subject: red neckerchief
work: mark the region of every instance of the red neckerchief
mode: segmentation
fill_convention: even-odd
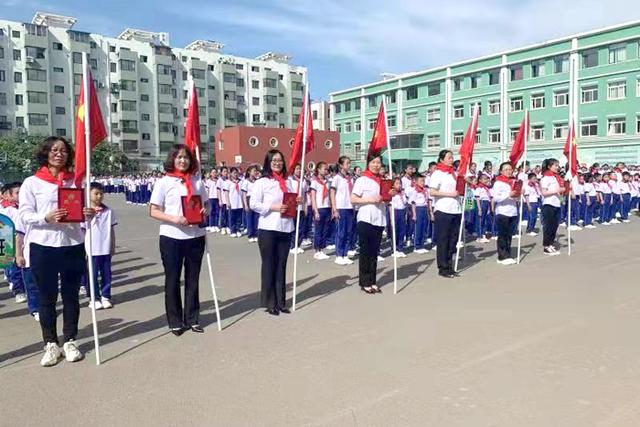
[[[415,191],[418,193],[425,195],[426,198],[426,189],[423,187],[417,186],[416,184],[415,189]]]
[[[560,176],[559,174],[553,172],[553,171],[548,170],[543,173],[543,176],[553,176],[557,181],[560,187],[565,187],[564,181]]]
[[[486,190],[487,190],[487,193],[490,189],[490,187],[483,183],[478,183],[477,186],[478,188],[482,188]]]
[[[320,176],[317,176],[313,179],[317,182],[323,187],[322,194],[322,200],[324,200],[327,196],[327,191],[326,180],[321,179]]]
[[[539,196],[540,194],[539,187],[537,183],[534,183],[530,181],[528,181],[528,185],[534,189]]]
[[[3,200],[0,202],[0,206],[1,206],[4,208],[13,207],[17,207],[17,204],[8,200]]]
[[[443,162],[442,164],[441,162],[436,165],[436,170],[438,170],[442,172],[450,174],[455,178],[457,178],[456,177],[453,166],[446,166]]]
[[[340,174],[347,182],[349,194],[351,194],[353,186],[353,182],[351,176],[347,175],[343,175],[341,172]]]
[[[496,181],[499,181],[507,184],[511,187],[512,191],[516,180],[514,177],[509,178],[503,175],[499,175],[496,177]]]
[[[74,178],[74,174],[69,172],[65,169],[60,170],[58,177],[54,177],[46,166],[42,166],[36,171],[35,176],[49,183],[56,184],[59,188],[63,186],[63,182],[66,180],[70,180]]]
[[[167,172],[166,175],[172,177],[179,178],[185,184],[187,191],[187,202],[190,202],[193,195],[193,185],[191,179],[192,175],[184,172],[175,171],[173,172]]]
[[[283,193],[286,193],[287,191],[286,183],[282,173],[272,172],[272,178],[276,180],[278,183],[280,188]]]
[[[232,179],[232,183],[234,184],[236,191],[236,192],[240,193],[239,182],[240,181],[233,181]]]
[[[379,185],[381,185],[381,178],[379,174],[374,174],[369,170],[368,169],[361,175],[369,178],[373,180]]]

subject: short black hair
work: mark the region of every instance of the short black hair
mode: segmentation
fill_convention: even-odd
[[[282,172],[281,172],[283,176],[286,176],[286,165],[285,158],[283,154],[280,150],[274,149],[270,149],[265,155],[263,166],[263,171],[264,175],[268,177],[272,177],[273,173],[271,167],[271,163],[274,156],[279,154],[283,161]]]
[[[505,165],[510,165],[513,169],[513,165],[510,161],[506,161],[506,162],[501,163],[499,169],[500,173],[502,171],[503,167],[507,166]]]
[[[101,183],[97,182],[91,182],[90,185],[90,190],[94,190],[95,189],[99,191],[104,192],[104,187]]]
[[[44,166],[48,166],[48,157],[53,145],[58,142],[63,142],[67,151],[68,156],[64,167],[68,170],[73,166],[74,156],[74,152],[73,147],[69,141],[66,138],[58,136],[51,136],[44,139],[39,147],[36,152],[36,161],[40,167]]]
[[[9,192],[16,188],[20,188],[22,184],[22,183],[18,181],[14,181],[6,184],[2,187],[2,192]]]
[[[452,151],[447,149],[444,149],[440,151],[438,155],[438,160],[439,162],[443,161],[448,153],[454,154],[453,153]]]
[[[528,174],[528,179],[536,178],[538,176],[534,173],[532,172]]]
[[[166,173],[170,173],[175,171],[175,160],[181,150],[185,150],[186,154],[189,159],[189,168],[185,172],[189,174],[193,174],[198,168],[197,160],[192,152],[189,147],[184,144],[176,144],[168,154],[163,166]]]

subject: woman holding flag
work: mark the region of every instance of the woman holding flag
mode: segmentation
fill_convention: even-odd
[[[174,335],[179,336],[189,329],[200,334],[205,331],[199,324],[199,278],[205,246],[206,229],[194,224],[189,224],[184,209],[183,196],[187,205],[194,197],[199,197],[202,208],[200,213],[205,219],[208,205],[208,194],[198,175],[198,164],[193,152],[185,145],[181,144],[173,146],[164,163],[165,176],[156,182],[151,197],[149,215],[160,222],[159,237],[159,246],[165,274],[165,308],[169,328]],[[184,308],[181,301],[180,278],[183,267],[185,271],[184,277],[185,297]]]
[[[513,229],[517,227],[518,216],[519,214],[517,200],[521,194],[514,190],[515,180],[513,176],[513,165],[509,162],[505,162],[500,165],[499,172],[493,187],[493,197],[495,204],[495,216],[496,226],[498,233],[497,247],[498,255],[498,263],[504,265],[510,265],[518,263],[511,257],[511,245],[513,233]]]
[[[64,356],[69,363],[81,360],[83,356],[75,343],[78,331],[79,311],[79,291],[82,276],[85,270],[85,238],[80,222],[64,222],[70,211],[58,206],[58,189],[75,187],[74,176],[70,171],[73,165],[73,148],[67,140],[61,137],[49,137],[44,140],[36,154],[36,158],[39,168],[33,176],[27,178],[22,185],[19,196],[19,214],[21,221],[29,230],[25,247],[25,256],[27,267],[31,267],[32,274],[40,295],[39,308],[40,325],[45,346],[45,353],[40,362],[42,366],[53,366]],[[56,324],[56,305],[59,291],[61,293],[63,304],[63,327],[64,343],[62,352],[58,346],[58,336]],[[90,220],[94,214],[93,208],[84,208],[83,213],[86,220]]]

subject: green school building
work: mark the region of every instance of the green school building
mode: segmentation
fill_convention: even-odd
[[[350,156],[356,164],[363,165],[382,98],[386,98],[388,124],[395,168],[414,163],[421,171],[436,157],[439,150],[449,148],[456,153],[470,121],[474,103],[480,103],[480,113],[474,161],[491,160],[494,164],[507,159],[513,141],[526,110],[530,112],[531,131],[528,148],[528,160],[537,165],[546,157],[560,158],[569,127],[570,117],[575,117],[579,161],[583,163],[624,161],[628,164],[640,164],[640,20],[584,33],[436,68],[394,76],[378,82],[330,93],[331,129],[340,132],[342,154]]]

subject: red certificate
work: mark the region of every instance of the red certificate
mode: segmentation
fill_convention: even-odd
[[[68,214],[59,221],[62,222],[72,222],[76,223],[85,221],[83,213],[84,204],[83,189],[77,188],[58,188],[58,208],[67,210]]]
[[[381,180],[380,185],[380,196],[382,197],[382,201],[385,202],[389,202],[393,199],[390,193],[393,187],[393,180]]]
[[[202,201],[199,195],[193,195],[189,203],[187,203],[187,196],[181,196],[182,203],[183,215],[187,220],[190,225],[196,225],[200,224],[204,222],[204,218],[201,212],[203,208]]]
[[[283,205],[287,205],[287,210],[281,214],[282,217],[289,218],[295,218],[296,216],[297,197],[298,197],[297,193],[288,192],[283,194]]]
[[[517,192],[516,193],[516,197],[520,197],[522,193],[523,185],[523,181],[519,180],[517,180],[514,182],[513,191]]]
[[[465,192],[466,180],[464,176],[459,175],[456,180],[456,190],[459,196],[465,196]]]

